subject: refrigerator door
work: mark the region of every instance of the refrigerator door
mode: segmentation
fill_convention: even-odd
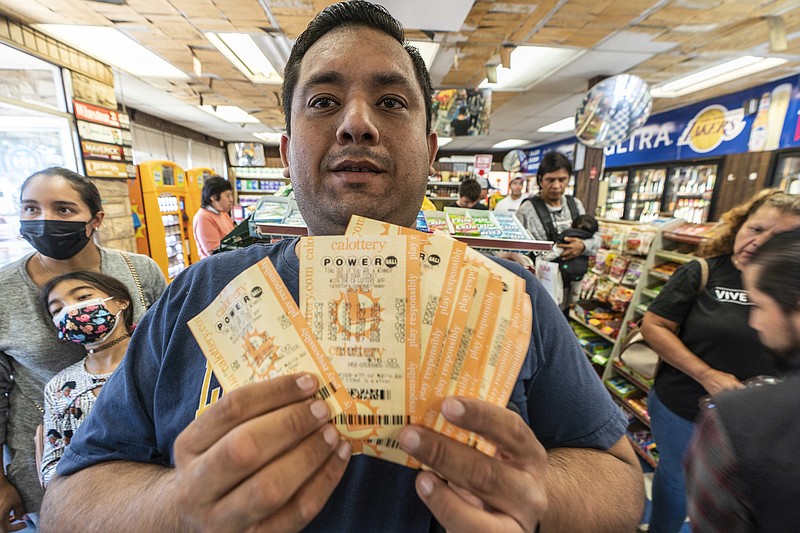
[[[644,222],[649,222],[659,217],[666,178],[666,168],[650,168],[648,169],[638,169],[634,171],[633,178],[629,182],[627,201],[624,216],[625,220],[634,220]]]
[[[667,182],[662,211],[665,215],[683,219],[692,223],[702,223],[708,221],[712,197],[718,169],[716,164],[675,167],[669,168],[669,178]]]
[[[603,209],[601,216],[610,219],[618,220],[623,218],[624,212],[625,199],[629,173],[627,169],[615,170],[607,171],[604,176],[604,180],[606,183],[606,196]]]
[[[778,187],[782,190],[791,194],[800,194],[800,154],[790,154],[785,155],[780,155],[778,161],[772,183],[774,187]]]

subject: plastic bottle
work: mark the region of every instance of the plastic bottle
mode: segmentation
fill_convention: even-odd
[[[767,129],[768,125],[768,113],[770,105],[770,92],[765,92],[762,96],[759,103],[757,114],[752,124],[748,146],[749,152],[756,152],[763,151],[766,145],[767,137],[768,133]]]

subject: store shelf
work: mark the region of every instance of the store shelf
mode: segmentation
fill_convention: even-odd
[[[641,315],[643,315],[647,312],[648,308],[648,305],[643,303],[639,303],[641,304],[636,305],[634,309],[635,311]]]
[[[608,360],[608,357],[595,354],[593,354],[584,348],[581,348],[591,363],[604,367]]]
[[[452,236],[453,238],[474,248],[494,250],[519,251],[546,251],[552,249],[552,241],[546,241],[498,239],[476,237]],[[261,235],[290,236],[303,236],[307,235],[307,228],[303,226],[294,226],[271,224],[255,223],[256,228]]]
[[[656,257],[670,261],[683,264],[697,259],[695,256],[667,250],[657,250],[656,253]]]
[[[650,289],[645,288],[647,289],[642,289],[641,294],[648,297],[653,299],[657,297],[659,293]]]
[[[274,190],[241,190],[237,192],[239,196],[253,194],[270,194],[274,195],[276,191]]]
[[[659,193],[658,195],[654,195],[642,196],[634,197],[633,200],[635,202],[642,203],[658,201],[659,203],[661,200],[661,196]]]
[[[671,275],[651,270],[647,273],[652,277],[663,281],[667,281],[670,279]]]
[[[700,194],[685,194],[679,193],[675,195],[675,199],[699,199],[710,200],[711,198],[710,193]]]
[[[638,377],[620,361],[614,361],[614,369],[629,381],[635,385],[640,389],[646,393],[650,391],[650,387],[648,384]]]
[[[434,196],[432,197],[428,197],[429,200],[434,201],[454,201],[454,202],[458,200],[458,198],[452,197]]]
[[[571,319],[585,327],[602,338],[613,344],[617,341],[613,338],[603,333],[597,328],[589,324],[582,319],[572,310],[570,310],[569,315]]]
[[[553,242],[549,241],[523,240],[497,239],[477,237],[457,236],[452,237],[470,246],[476,248],[491,250],[518,251],[548,251],[552,249]]]
[[[610,386],[606,382],[606,387],[615,403],[616,403],[627,412],[631,414],[648,428],[650,427],[650,423],[648,419],[644,417],[636,410],[628,404],[626,402],[624,398]]]
[[[657,468],[657,461],[640,447],[640,446],[631,436],[626,433],[626,437],[631,444],[635,452],[649,465],[653,468]]]
[[[426,184],[429,185],[435,185],[454,186],[456,187],[460,186],[460,182],[444,181],[430,181]]]

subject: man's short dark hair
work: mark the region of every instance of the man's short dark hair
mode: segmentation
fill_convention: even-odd
[[[232,190],[232,186],[230,182],[219,176],[211,176],[205,180],[203,186],[201,196],[202,194],[201,205],[204,207],[210,207],[212,199],[219,201],[220,195],[226,191]]]
[[[537,173],[537,183],[541,188],[541,180],[544,175],[553,172],[563,169],[571,176],[573,168],[571,161],[564,154],[554,151],[545,153],[540,163]]]
[[[431,133],[432,103],[432,87],[428,71],[418,50],[405,42],[403,27],[384,7],[360,0],[354,0],[333,4],[317,14],[300,35],[293,46],[284,70],[284,80],[282,88],[282,98],[287,134],[291,135],[291,113],[294,90],[299,77],[301,62],[308,50],[322,37],[333,30],[349,27],[365,27],[385,33],[403,45],[411,59],[418,83],[421,89],[426,113],[426,132]]]
[[[588,232],[593,234],[597,232],[599,228],[598,222],[594,216],[588,214],[584,214],[578,216],[574,219],[572,224],[572,228],[577,229]]]
[[[466,198],[471,202],[476,202],[480,197],[481,191],[481,187],[477,180],[471,178],[467,178],[462,181],[459,187],[459,196]]]
[[[757,289],[775,301],[787,314],[800,309],[800,252],[800,227],[793,230],[777,234],[772,237],[758,249],[752,257],[747,268],[759,268],[758,278],[756,284]]]

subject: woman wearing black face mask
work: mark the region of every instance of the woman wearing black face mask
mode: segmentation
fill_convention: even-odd
[[[74,271],[93,271],[105,273],[123,282],[133,297],[134,319],[137,323],[145,312],[145,305],[153,304],[166,287],[166,281],[156,263],[144,255],[126,254],[139,278],[140,290],[122,252],[97,246],[92,236],[102,224],[104,215],[98,190],[89,179],[66,169],[55,167],[34,174],[23,183],[21,190],[20,234],[37,250],[18,261],[0,268],[0,286],[5,290],[0,302],[0,440],[12,454],[6,478],[0,473],[0,531],[16,530],[22,523],[11,524],[27,515],[29,524],[35,524],[43,493],[38,481],[33,439],[35,428],[42,416],[42,395],[45,385],[59,370],[80,360],[87,353],[80,346],[60,342],[52,327],[52,323],[40,307],[38,298],[41,288],[54,277]]]

